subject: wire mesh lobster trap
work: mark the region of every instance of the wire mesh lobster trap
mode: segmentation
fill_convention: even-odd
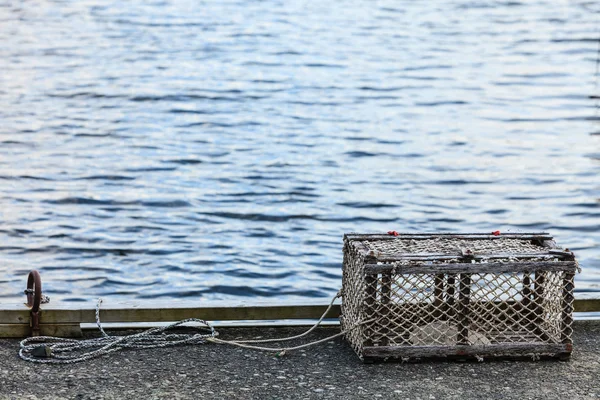
[[[550,356],[568,360],[572,351],[572,324],[574,275],[578,267],[572,252],[560,249],[547,233],[514,234],[398,234],[345,234],[344,239],[342,329],[349,329],[345,337],[363,361],[441,357],[475,358],[506,356]]]

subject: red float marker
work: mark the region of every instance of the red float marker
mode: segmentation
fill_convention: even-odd
[[[495,231],[494,232],[493,230],[492,235],[496,236],[500,236],[500,234],[501,234],[499,230]]]
[[[396,231],[388,231],[387,233],[390,235],[397,236],[400,234]]]

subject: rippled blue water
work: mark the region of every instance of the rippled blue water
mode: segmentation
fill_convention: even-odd
[[[548,231],[577,254],[584,270],[577,278],[577,292],[600,292],[600,126],[594,74],[600,22],[597,3],[586,1],[343,1],[339,2],[161,1],[46,1],[0,2],[0,296],[5,300],[21,300],[26,274],[32,268],[40,269],[49,296],[66,301],[88,300],[100,296],[116,298],[296,298],[332,296],[341,284],[342,234],[349,231]]]

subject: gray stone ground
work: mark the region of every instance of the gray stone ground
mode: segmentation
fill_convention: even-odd
[[[435,362],[378,364],[362,364],[342,338],[315,347],[291,353],[279,358],[269,354],[214,344],[151,350],[125,351],[75,365],[38,365],[22,361],[17,357],[18,340],[0,340],[0,399],[294,399],[445,399],[600,399],[600,322],[580,321],[575,326],[575,352],[570,362],[544,361]],[[230,329],[221,330],[221,338],[275,337],[301,332],[298,328]],[[311,334],[308,339],[324,337],[336,332],[335,328],[322,328]]]

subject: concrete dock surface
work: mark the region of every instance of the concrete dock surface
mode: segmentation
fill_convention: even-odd
[[[66,365],[45,365],[26,362],[18,357],[19,339],[0,339],[0,399],[283,399],[488,399],[600,399],[600,321],[576,321],[574,335],[575,350],[570,361],[547,360],[466,362],[448,361],[405,363],[363,364],[342,338],[337,338],[319,345],[277,357],[271,353],[209,343],[200,345],[138,350],[126,350],[81,363]],[[290,336],[301,332],[306,328],[228,328],[219,330],[222,339],[246,339]],[[328,327],[318,329],[296,343],[320,339],[336,333],[338,328]]]

